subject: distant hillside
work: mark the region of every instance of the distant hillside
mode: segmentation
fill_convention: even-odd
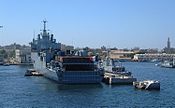
[[[31,50],[30,46],[22,45],[14,43],[14,44],[7,45],[3,46],[0,46],[0,61],[3,61],[1,60],[13,57],[14,59],[15,55],[15,50],[17,49],[22,50],[26,49],[24,50],[29,50],[30,51]]]
[[[3,46],[0,46],[0,49],[9,50],[22,49],[30,49],[30,46],[22,45],[14,43],[14,44],[7,45]]]

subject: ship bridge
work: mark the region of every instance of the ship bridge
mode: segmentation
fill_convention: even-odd
[[[39,33],[37,39],[33,39],[33,41],[29,44],[31,44],[31,48],[33,52],[38,52],[46,50],[60,50],[61,48],[61,43],[57,43],[56,41],[57,40],[53,38],[54,35],[53,34],[49,34],[48,30],[46,30],[46,25],[47,21],[44,20],[43,22],[44,28],[40,34]]]

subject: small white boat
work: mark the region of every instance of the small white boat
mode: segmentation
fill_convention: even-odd
[[[42,76],[42,74],[33,69],[27,69],[26,74],[25,72],[25,76]]]
[[[144,80],[146,81],[133,82],[133,86],[136,88],[148,90],[160,90],[160,82],[155,80]]]
[[[162,67],[169,68],[175,68],[175,58],[174,58],[171,60],[162,62],[160,66]]]
[[[160,66],[162,67],[169,68],[175,68],[175,63],[174,62],[166,61],[162,63],[161,64]]]

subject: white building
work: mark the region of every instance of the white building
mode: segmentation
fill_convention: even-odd
[[[17,49],[15,51],[15,56],[16,62],[20,64],[23,63],[31,63],[32,62],[31,59],[31,50],[29,49],[25,49],[21,50]]]
[[[139,61],[149,61],[156,60],[161,61],[174,59],[172,58],[175,57],[175,54],[167,54],[163,53],[161,54],[135,54],[134,56],[134,60]]]

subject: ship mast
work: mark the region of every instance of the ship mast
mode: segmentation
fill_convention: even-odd
[[[49,36],[46,29],[46,25],[47,21],[45,20],[43,20],[44,29],[43,30],[43,36]]]
[[[43,31],[46,32],[46,25],[47,21],[45,20],[43,20],[44,26],[44,27]]]

